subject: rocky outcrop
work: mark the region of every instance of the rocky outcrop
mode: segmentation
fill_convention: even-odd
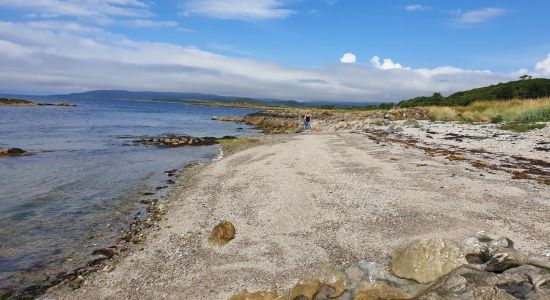
[[[13,156],[20,156],[25,154],[27,152],[19,148],[10,148],[6,149],[4,148],[0,148],[0,157]]]
[[[388,123],[388,120],[417,119],[427,119],[427,110],[413,108],[401,109],[393,109],[387,112],[382,110],[340,110],[336,109],[330,110],[293,108],[291,109],[269,109],[239,117],[212,117],[213,120],[240,122],[248,124],[256,127],[267,133],[294,133],[302,131],[304,126],[303,116],[309,112],[313,115],[312,131],[327,131],[356,130],[370,124],[374,123],[378,125]],[[418,122],[406,124],[408,126],[418,126]]]
[[[19,106],[34,106],[37,104],[31,101],[19,99],[4,98],[0,98],[0,105]]]
[[[550,299],[550,262],[548,258],[540,260],[530,259],[515,249],[512,241],[506,238],[493,239],[484,232],[480,232],[473,237],[459,243],[440,239],[431,239],[414,241],[396,250],[388,264],[382,264],[364,260],[355,265],[347,265],[341,268],[341,286],[337,287],[334,282],[315,279],[300,281],[288,292],[280,295],[273,291],[251,293],[246,290],[229,298],[233,300],[246,299],[266,300],[277,299],[351,299],[362,300],[385,299],[421,299],[425,300],[462,299]]]
[[[76,107],[77,105],[67,103],[63,102],[56,102],[54,103],[37,103],[38,106],[49,106],[66,107]]]
[[[69,104],[64,102],[46,103],[38,103],[27,100],[20,99],[4,98],[0,98],[0,106],[4,105],[5,106],[48,106],[69,107],[73,107],[77,105]]]
[[[225,136],[221,138],[209,137],[196,137],[185,135],[177,135],[169,134],[153,137],[145,137],[134,141],[134,144],[152,145],[164,147],[196,146],[201,146],[218,144],[220,140],[235,139],[235,137],[231,136]]]

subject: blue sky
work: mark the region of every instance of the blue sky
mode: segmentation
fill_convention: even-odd
[[[44,0],[36,1],[0,0],[0,88],[0,92],[41,93],[70,92],[95,89],[164,90],[215,93],[229,95],[307,100],[390,101],[439,91],[445,93],[478,86],[512,80],[525,72],[540,77],[550,77],[550,27],[547,20],[550,1],[362,1],[340,0],[209,0],[154,1],[138,0]]]

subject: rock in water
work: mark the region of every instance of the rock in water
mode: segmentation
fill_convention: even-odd
[[[227,221],[223,221],[216,225],[213,229],[209,237],[209,242],[213,245],[222,246],[226,244],[230,241],[235,238],[235,227],[231,222]]]
[[[467,263],[463,253],[457,244],[451,241],[440,239],[429,239],[415,241],[404,247],[395,251],[393,255],[393,259],[391,263],[391,270],[396,276],[414,280],[420,283],[429,283],[448,273],[458,267]]]
[[[10,148],[8,149],[0,148],[0,156],[18,156],[22,155],[26,153],[27,152],[19,148]]]

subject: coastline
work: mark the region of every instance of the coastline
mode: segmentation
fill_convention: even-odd
[[[392,248],[412,239],[438,236],[456,240],[464,238],[480,230],[507,236],[519,242],[520,249],[531,255],[541,254],[550,235],[542,216],[550,211],[550,205],[542,195],[549,192],[548,185],[527,180],[511,180],[508,174],[499,170],[470,168],[467,161],[449,159],[444,156],[432,156],[424,149],[417,149],[402,142],[369,138],[369,134],[352,133],[348,132],[266,136],[258,138],[269,142],[253,142],[218,161],[191,168],[180,178],[171,193],[166,220],[161,221],[161,226],[145,242],[143,250],[134,252],[115,262],[116,267],[102,270],[85,279],[82,288],[73,292],[63,288],[46,295],[57,299],[82,298],[146,298],[183,296],[187,299],[225,299],[243,289],[284,291],[301,278],[321,278],[323,266],[342,265],[366,258],[383,261]],[[344,171],[339,174],[354,182],[356,177],[367,176],[368,180],[364,187],[354,185],[347,191],[328,182],[330,189],[317,185],[325,179],[307,175],[313,171],[320,175],[331,170],[311,164],[304,166],[291,178],[316,185],[299,199],[315,198],[306,202],[314,206],[281,200],[281,193],[290,197],[284,189],[295,187],[294,193],[303,193],[302,187],[281,177],[270,179],[269,169],[293,168],[300,163],[295,154],[308,161],[308,148],[317,146],[321,148],[332,147],[333,152],[346,157],[333,167]],[[230,220],[236,224],[237,238],[222,248],[215,248],[205,242],[210,229],[220,220]],[[276,200],[263,201],[260,195],[277,199],[287,206],[279,207],[279,215],[272,209],[279,204]],[[446,176],[444,184],[453,186],[434,187],[440,180],[437,176]],[[374,202],[366,196],[377,197],[389,193],[398,198],[381,197]],[[282,167],[273,162],[280,156],[284,156]],[[330,199],[335,197],[347,202],[336,205]],[[371,216],[369,221],[357,215],[359,211]],[[420,201],[420,208],[411,207],[409,201]],[[367,166],[357,157],[367,158],[373,166]],[[335,216],[334,211],[343,212],[349,219]],[[282,229],[269,234],[266,226]],[[356,200],[367,198],[368,207]],[[318,237],[334,235],[325,242]],[[442,212],[431,211],[435,204]],[[336,159],[322,156],[319,161]],[[356,188],[366,194],[358,196]],[[319,224],[324,215],[329,217]],[[474,207],[462,207],[466,203]],[[530,210],[534,204],[538,210]],[[265,166],[258,169],[260,162]],[[287,149],[288,143],[293,151]]]

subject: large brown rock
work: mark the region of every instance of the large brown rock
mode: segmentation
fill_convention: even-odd
[[[223,221],[216,225],[213,229],[209,237],[209,240],[212,245],[221,246],[225,245],[235,237],[235,227],[231,222],[227,221]]]
[[[428,283],[433,281],[462,265],[467,264],[464,254],[456,243],[441,239],[428,239],[426,240],[418,240],[413,242],[402,248],[396,250],[393,255],[393,259],[391,263],[391,270],[396,276],[414,280],[420,283]]]

